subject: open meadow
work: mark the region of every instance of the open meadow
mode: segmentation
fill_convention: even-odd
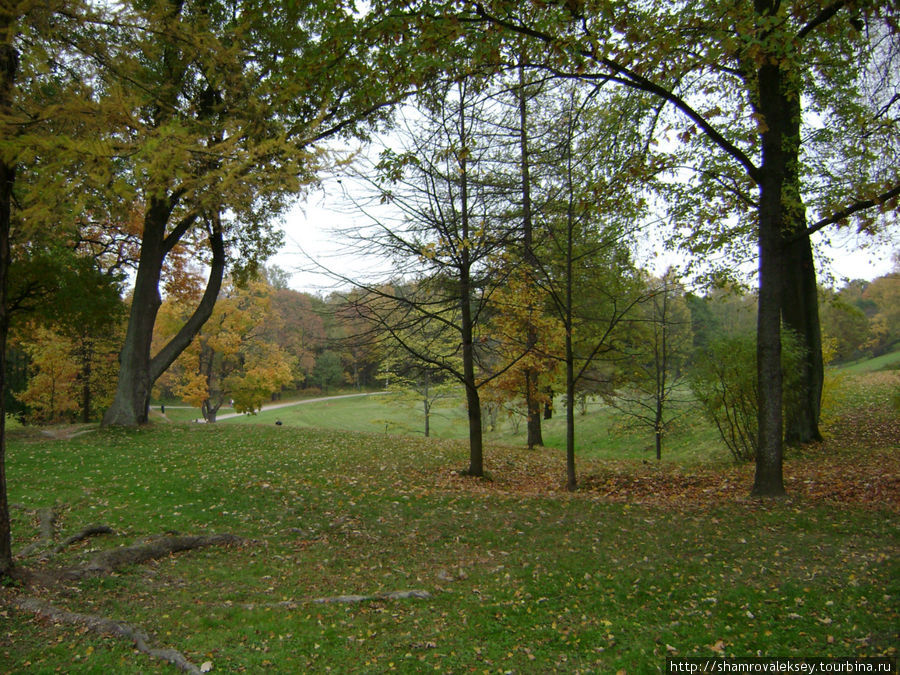
[[[177,671],[170,661],[184,660],[182,667],[214,672],[542,672],[662,673],[667,656],[763,655],[850,656],[896,655],[900,617],[900,526],[900,425],[888,398],[898,385],[897,370],[847,375],[832,400],[826,443],[790,453],[786,463],[787,500],[751,500],[752,467],[730,464],[723,453],[706,460],[676,448],[664,462],[645,461],[647,440],[632,452],[601,452],[601,438],[579,459],[580,490],[563,492],[564,458],[556,448],[528,450],[495,439],[485,450],[490,481],[462,477],[468,451],[462,440],[397,436],[356,409],[360,430],[320,429],[287,416],[314,404],[279,411],[285,424],[276,427],[263,413],[251,424],[160,424],[134,431],[74,427],[10,431],[8,469],[17,565],[29,572],[18,585],[0,589],[0,672],[139,673]],[[131,637],[111,637],[111,620],[126,625]],[[117,557],[104,552],[124,549],[152,554]],[[370,406],[372,399],[340,401],[340,406]],[[138,630],[146,650],[134,648]]]

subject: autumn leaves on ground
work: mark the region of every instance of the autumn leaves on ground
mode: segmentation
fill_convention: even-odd
[[[580,490],[570,494],[561,489],[565,461],[558,450],[489,445],[486,456],[489,481],[463,477],[467,450],[462,442],[258,425],[166,425],[135,431],[87,430],[50,436],[31,429],[11,432],[9,467],[18,566],[33,573],[29,581],[0,590],[0,672],[301,672],[662,672],[667,655],[896,656],[900,567],[897,562],[900,501],[900,425],[889,397],[898,387],[898,372],[889,371],[860,378],[824,420],[829,439],[819,446],[791,451],[786,462],[787,500],[750,500],[751,468],[718,461],[648,461],[597,456],[579,460]]]

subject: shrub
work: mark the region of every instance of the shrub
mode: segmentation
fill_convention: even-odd
[[[756,334],[723,335],[711,341],[695,361],[690,381],[692,391],[703,407],[705,413],[718,429],[723,441],[729,449],[736,461],[754,461],[758,447],[758,395],[756,361]],[[782,371],[784,379],[784,393],[783,408],[786,413],[799,402],[800,367],[803,352],[799,341],[793,333],[784,330],[782,337]]]

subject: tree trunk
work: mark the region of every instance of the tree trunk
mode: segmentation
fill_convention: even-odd
[[[784,285],[782,301],[782,318],[784,326],[797,334],[805,351],[804,358],[801,364],[801,394],[796,405],[789,406],[785,413],[785,444],[820,442],[822,438],[818,425],[820,414],[824,372],[821,331],[818,308],[818,293],[811,241],[807,235],[786,242],[784,253]],[[806,225],[804,218],[792,231],[793,235],[804,230]]]
[[[151,346],[155,321],[161,302],[159,288],[162,266],[166,255],[178,242],[194,218],[187,218],[166,237],[166,225],[178,199],[174,198],[166,200],[153,199],[145,216],[140,259],[125,342],[120,354],[120,370],[115,397],[103,420],[104,425],[135,426],[147,423],[151,390],[154,382],[189,344],[211,314],[224,276],[225,255],[222,231],[218,220],[214,218],[210,235],[210,243],[213,255],[209,277],[203,297],[192,315],[178,333],[151,359]]]
[[[543,446],[541,415],[542,411],[541,403],[536,396],[537,392],[538,380],[537,373],[532,369],[528,369],[525,374],[526,384],[527,428],[527,447],[531,448]]]
[[[430,436],[430,417],[431,411],[430,388],[430,373],[427,369],[424,373],[424,388],[423,407],[425,419],[424,436],[429,439]]]
[[[759,440],[756,458],[756,469],[752,494],[760,496],[779,496],[785,493],[783,481],[783,448],[782,397],[780,284],[782,273],[782,263],[778,245],[780,237],[777,228],[780,220],[761,203],[759,230],[760,248],[759,279],[760,289],[757,328],[758,425]],[[763,188],[761,202],[772,201]]]
[[[7,162],[7,157],[0,157],[0,577],[7,575],[12,569],[12,549],[10,516],[8,502],[5,466],[6,444],[5,433],[6,347],[9,324],[7,306],[8,275],[10,264],[10,235],[12,192],[16,170],[15,165]],[[18,54],[10,42],[0,43],[0,115],[5,119],[10,112],[18,64]],[[1,20],[0,30],[7,40],[11,39],[13,18],[4,11],[0,15]]]
[[[215,423],[217,418],[218,406],[212,406],[208,400],[203,402],[201,410],[204,418],[207,423]]]
[[[470,282],[468,266],[463,266],[460,283],[461,334],[464,383],[466,394],[469,429],[470,457],[470,464],[466,474],[473,476],[483,476],[483,440],[481,407],[475,371],[474,335],[470,301]],[[463,255],[467,257],[468,253],[466,250]]]
[[[91,338],[87,336],[81,336],[82,343],[81,356],[82,361],[81,366],[82,393],[81,416],[82,422],[86,424],[91,421],[91,412],[92,398],[91,385],[93,352],[93,342]]]
[[[575,417],[574,413],[575,397],[574,351],[571,324],[567,328],[565,351],[566,376],[566,489],[573,492],[577,487],[575,460]]]
[[[103,420],[103,425],[134,426],[147,423],[151,388],[150,373],[151,346],[154,324],[161,302],[159,287],[162,268],[166,253],[165,244],[165,230],[174,205],[170,200],[153,199],[150,204],[144,218],[139,264],[135,282],[126,336],[119,357],[119,372],[115,397]]]
[[[533,228],[530,161],[528,129],[528,111],[526,91],[525,69],[521,64],[518,69],[519,81],[518,94],[519,114],[519,136],[521,171],[523,255],[528,274],[535,275],[538,270],[538,262],[533,246]],[[537,398],[538,382],[538,371],[534,368],[526,368],[525,372],[527,421],[527,447],[532,448],[543,445],[540,402]],[[526,338],[526,350],[531,352],[535,349],[538,339],[537,330],[529,320]],[[539,311],[534,307],[529,307],[529,319],[531,312]]]
[[[776,496],[785,494],[783,479],[783,428],[782,407],[783,395],[781,357],[781,314],[785,283],[783,245],[783,231],[790,212],[800,208],[799,195],[791,194],[791,174],[796,171],[799,143],[799,99],[790,96],[789,75],[783,72],[777,64],[767,63],[758,68],[757,73],[762,132],[762,166],[760,170],[758,224],[759,258],[759,296],[757,326],[758,426],[759,439],[753,495]],[[767,15],[773,11],[770,0],[754,0],[758,15]]]
[[[468,412],[470,451],[470,464],[466,474],[478,477],[483,476],[483,439],[481,406],[475,371],[474,328],[471,303],[472,299],[471,256],[469,245],[470,228],[469,217],[468,174],[468,136],[465,113],[461,102],[459,123],[459,136],[462,146],[459,156],[460,180],[460,223],[461,229],[459,279],[460,324],[462,345],[463,370]],[[466,100],[461,96],[460,101]]]

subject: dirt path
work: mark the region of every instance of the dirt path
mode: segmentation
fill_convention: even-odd
[[[276,403],[263,406],[259,412],[267,411],[311,403],[348,398],[365,397],[383,394],[387,392],[370,392],[368,393],[348,394],[333,396],[329,396],[297,400],[280,403]],[[246,413],[228,413],[221,415],[217,415],[216,421],[243,416]],[[205,419],[199,418],[194,421],[203,424]]]

